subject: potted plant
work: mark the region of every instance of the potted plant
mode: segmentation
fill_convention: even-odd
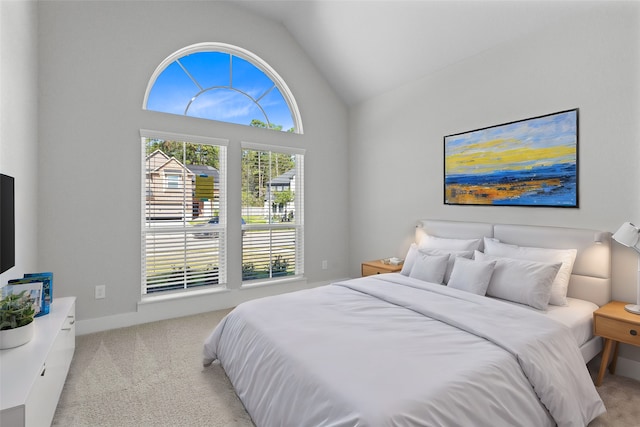
[[[0,349],[6,349],[16,347],[25,344],[33,337],[35,322],[34,323],[35,310],[33,304],[33,300],[27,290],[14,294],[8,294],[0,299]]]

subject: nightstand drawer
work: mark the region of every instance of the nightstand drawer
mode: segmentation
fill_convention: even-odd
[[[607,338],[617,341],[638,346],[640,346],[640,327],[636,324],[630,323],[620,320],[612,319],[600,316],[596,316],[595,319],[594,330],[595,334]]]
[[[379,268],[366,265],[362,265],[362,277],[367,276],[385,273],[386,273],[390,272],[387,270],[383,270]]]
[[[613,357],[609,370],[611,374],[615,374],[619,344],[620,342],[636,346],[640,346],[640,316],[631,313],[625,310],[627,303],[619,301],[611,301],[598,309],[593,313],[594,325],[594,334],[604,338],[604,345],[600,367],[598,375],[595,381],[596,386],[601,386],[610,357],[613,351]]]
[[[361,263],[361,271],[362,277],[379,274],[389,273],[400,272],[402,268],[402,265],[385,264],[379,260],[369,261]]]

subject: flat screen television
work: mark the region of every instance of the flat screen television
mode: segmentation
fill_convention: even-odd
[[[0,174],[0,273],[4,272],[15,265],[15,217],[14,178],[8,175]]]

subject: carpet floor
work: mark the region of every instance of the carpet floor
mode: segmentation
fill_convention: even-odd
[[[213,328],[229,310],[223,310],[186,317],[156,322],[81,336],[77,337],[75,355],[54,418],[52,425],[64,427],[135,427],[169,426],[252,427],[252,422],[219,363],[203,369],[201,356],[203,342]],[[640,382],[621,376],[608,374],[598,390],[609,412],[592,422],[589,427],[636,426],[640,417]]]

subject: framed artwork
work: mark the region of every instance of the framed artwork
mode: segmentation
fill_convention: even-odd
[[[578,208],[578,108],[452,135],[444,136],[444,203],[448,205],[479,205],[557,207]]]

